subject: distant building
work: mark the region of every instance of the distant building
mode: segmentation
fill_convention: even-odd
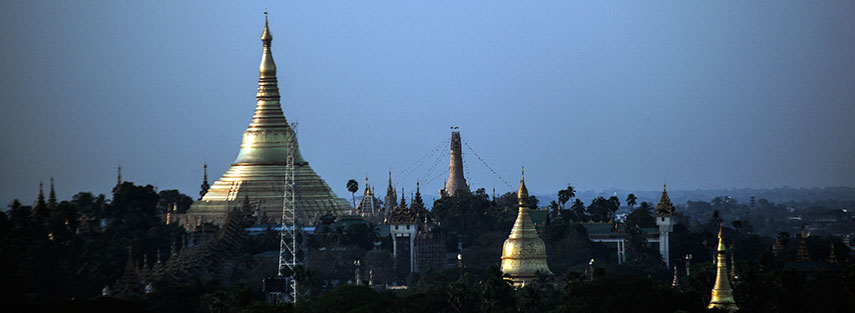
[[[659,247],[659,252],[667,266],[670,267],[670,234],[673,230],[675,209],[669,198],[666,188],[664,187],[661,195],[660,200],[656,207],[654,214],[658,228],[641,228],[649,243],[658,243]],[[590,240],[594,242],[601,242],[616,248],[618,265],[626,262],[626,239],[624,225],[617,223],[582,223],[588,233]]]

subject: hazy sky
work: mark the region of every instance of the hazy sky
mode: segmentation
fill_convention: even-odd
[[[268,7],[283,108],[289,121],[298,121],[302,155],[341,197],[348,198],[346,179],[369,179],[385,190],[386,172],[391,168],[396,183],[411,190],[419,178],[429,200],[442,185],[449,161],[445,150],[440,161],[429,152],[450,139],[449,126],[460,126],[463,140],[505,180],[516,188],[521,165],[526,167],[527,185],[533,193],[549,193],[571,183],[578,189],[622,188],[655,191],[666,181],[671,188],[855,186],[855,1],[363,1],[170,2],[128,1],[0,1],[0,144],[0,201],[33,202],[40,182],[55,176],[58,195],[65,200],[78,191],[110,192],[120,162],[126,180],[197,196],[205,161],[213,183],[237,156],[242,133],[250,121],[255,104],[264,9]],[[505,191],[510,189],[464,146],[469,184]]]

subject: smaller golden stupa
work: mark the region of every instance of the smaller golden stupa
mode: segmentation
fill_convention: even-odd
[[[732,312],[739,310],[733,296],[733,291],[729,281],[726,260],[726,250],[723,241],[722,229],[720,225],[720,230],[718,236],[717,261],[717,272],[715,284],[711,294],[711,299],[708,307],[709,309],[716,308],[723,309]]]
[[[519,206],[517,218],[508,238],[504,243],[501,260],[501,270],[516,287],[524,286],[528,282],[537,279],[538,273],[549,276],[553,275],[547,264],[547,257],[544,242],[538,237],[535,226],[529,215],[529,208],[527,202],[529,196],[524,181],[524,171],[518,192],[518,200]]]

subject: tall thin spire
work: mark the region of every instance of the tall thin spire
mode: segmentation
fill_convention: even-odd
[[[711,293],[711,299],[708,308],[715,308],[724,309],[732,312],[738,310],[738,309],[733,296],[733,292],[728,277],[726,253],[726,248],[723,241],[723,234],[722,227],[721,224],[718,236],[716,281]]]
[[[40,182],[39,187],[39,191],[35,206],[33,209],[32,214],[37,217],[41,219],[47,218],[48,212],[43,189],[43,182]]]
[[[396,189],[392,186],[391,170],[389,170],[389,174],[387,190],[384,200],[387,214],[396,206],[397,196]]]
[[[57,199],[54,186],[54,179],[52,176],[50,179],[50,188],[49,195],[47,203],[47,207],[50,211],[51,210],[55,209],[57,205]]]
[[[207,165],[208,164],[204,163],[203,168],[203,181],[201,185],[200,196],[200,201],[208,191],[210,188],[210,186],[208,182],[207,169]]]
[[[117,174],[117,186],[120,186],[122,183],[122,169],[120,164],[118,165]]]
[[[443,193],[444,196],[453,196],[456,192],[469,189],[464,176],[462,156],[462,152],[460,132],[458,131],[458,127],[453,127],[450,145],[450,155],[449,176],[444,188]]]

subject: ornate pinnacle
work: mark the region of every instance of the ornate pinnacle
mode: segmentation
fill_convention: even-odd
[[[527,207],[527,201],[529,196],[524,180],[524,174],[525,170],[523,167],[521,177],[520,186],[518,192],[518,203],[520,207],[520,208],[525,207]]]

